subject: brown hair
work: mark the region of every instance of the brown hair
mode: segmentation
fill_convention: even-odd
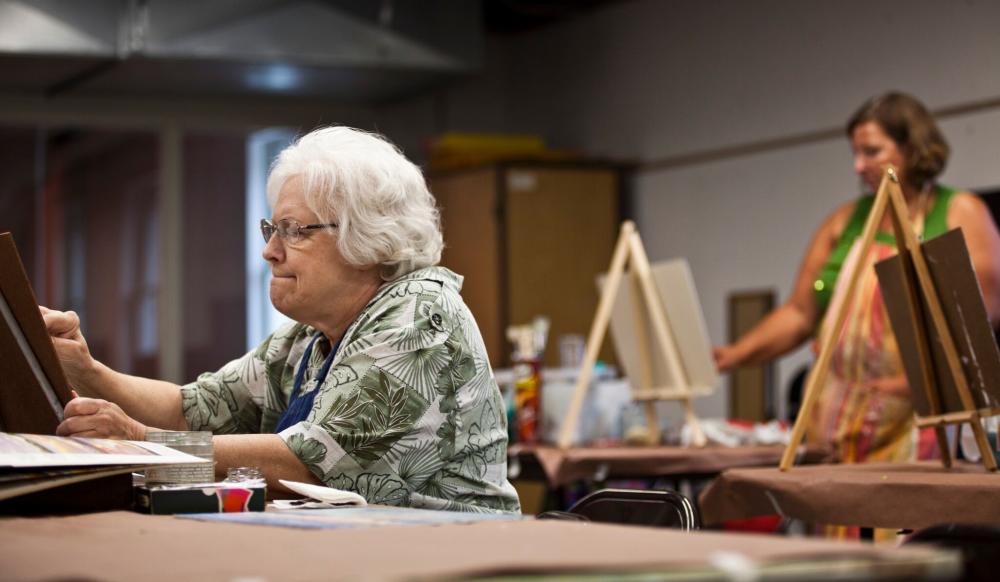
[[[869,121],[875,121],[903,152],[905,161],[904,176],[913,185],[920,186],[929,181],[933,181],[943,170],[949,157],[950,148],[936,124],[933,118],[924,105],[911,95],[893,91],[869,99],[849,118],[846,128],[849,139],[858,126]]]

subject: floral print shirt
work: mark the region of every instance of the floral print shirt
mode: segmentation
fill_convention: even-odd
[[[301,392],[319,391],[307,419],[279,433],[290,449],[325,485],[359,493],[371,503],[425,508],[476,511],[520,511],[517,494],[506,478],[507,430],[503,404],[477,324],[459,294],[463,278],[442,267],[427,267],[384,284],[345,333],[324,382],[318,387],[315,378],[331,348],[325,337],[319,340],[307,365]],[[288,404],[299,364],[317,329],[293,322],[279,329],[251,352],[182,388],[182,408],[191,430],[210,430],[217,434],[272,433]]]

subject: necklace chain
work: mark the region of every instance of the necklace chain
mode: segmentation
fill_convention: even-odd
[[[919,194],[913,207],[910,213],[910,219],[917,237],[922,238],[925,219],[929,197],[930,187],[924,187]]]

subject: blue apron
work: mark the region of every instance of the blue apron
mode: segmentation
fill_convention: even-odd
[[[301,391],[306,368],[308,367],[313,349],[316,342],[323,334],[317,334],[309,344],[301,360],[295,378],[293,388],[288,407],[281,416],[275,429],[276,434],[306,419],[313,406],[315,398],[327,375],[339,347],[339,340],[333,347],[330,353],[324,362],[316,378],[316,388],[305,395]]]

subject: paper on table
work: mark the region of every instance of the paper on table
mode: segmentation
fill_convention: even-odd
[[[134,465],[136,469],[152,465],[163,465],[201,463],[203,459],[152,442],[74,437],[62,437],[53,435],[0,433],[0,468],[22,469],[63,467],[76,468],[87,466],[113,466]]]
[[[366,506],[367,502],[362,496],[356,493],[323,486],[279,479],[279,482],[290,490],[318,503],[303,502],[299,500],[278,500],[274,502],[275,506],[282,509],[303,508],[321,508],[333,506]]]

